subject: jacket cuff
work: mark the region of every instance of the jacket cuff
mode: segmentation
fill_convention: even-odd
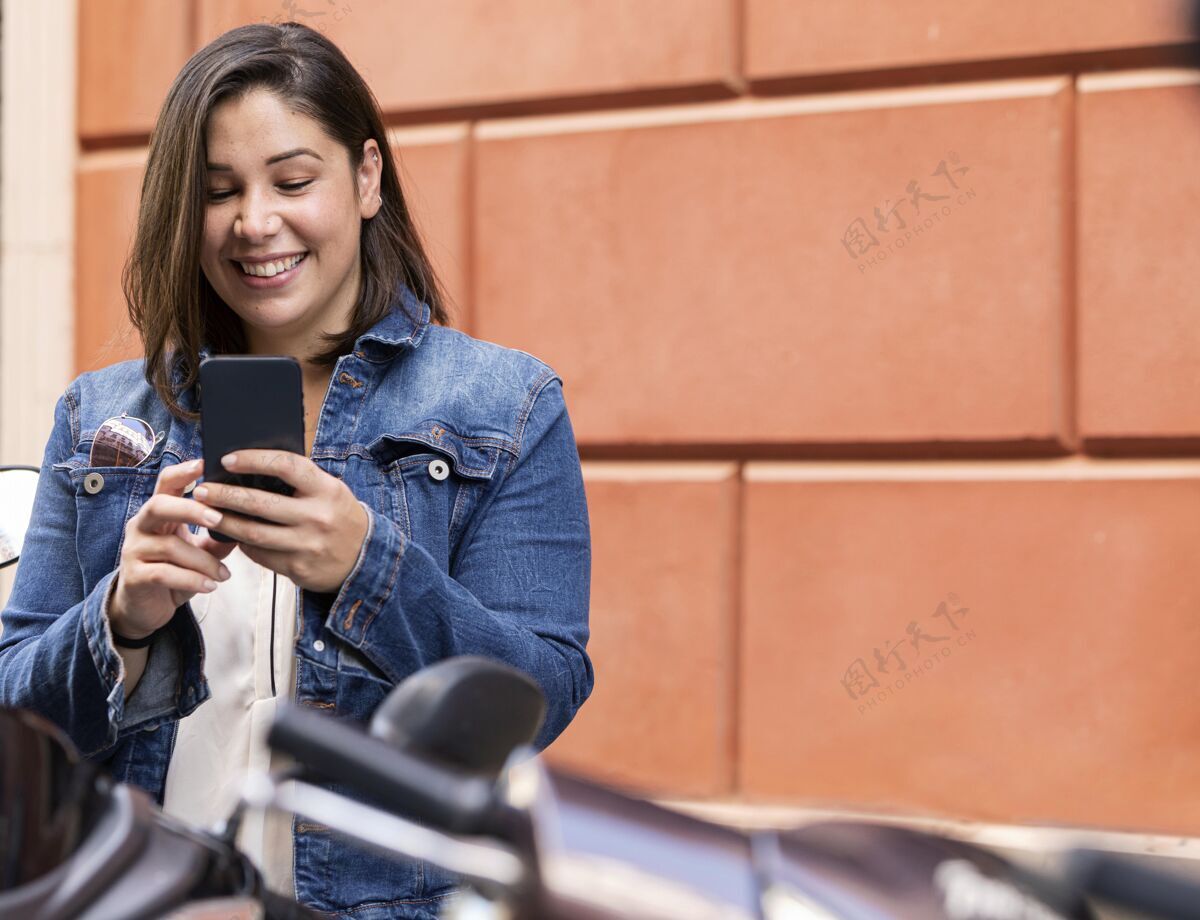
[[[153,728],[165,722],[184,717],[211,695],[205,682],[201,688],[195,681],[185,680],[183,662],[196,655],[185,653],[184,649],[196,649],[202,642],[197,624],[189,603],[178,608],[169,626],[156,634],[149,648],[145,669],[133,693],[126,697],[124,716],[119,727],[121,733]],[[192,691],[192,703],[188,702],[188,689]]]
[[[125,694],[126,671],[123,659],[112,640],[112,631],[107,612],[116,581],[115,570],[104,577],[85,603],[83,625],[89,649],[108,694],[106,699],[109,719],[108,742],[110,746],[132,732],[151,728],[168,721],[184,717],[211,695],[202,671],[203,643],[198,624],[188,602],[178,608],[167,628],[159,631],[148,649],[147,663],[133,693]]]
[[[116,569],[101,579],[94,590],[85,598],[82,613],[82,628],[88,649],[105,692],[108,721],[106,735],[106,746],[114,745],[118,736],[118,725],[124,714],[124,687],[125,669],[123,660],[113,644],[110,625],[106,613],[111,593],[116,583]]]
[[[334,599],[326,624],[334,633],[356,647],[361,647],[365,638],[366,629],[385,604],[395,587],[406,545],[403,532],[390,521],[378,516],[370,506],[359,500],[368,515],[368,528],[354,566]]]

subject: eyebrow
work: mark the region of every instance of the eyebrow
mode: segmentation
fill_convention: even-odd
[[[323,162],[323,158],[310,148],[302,147],[274,155],[266,160],[265,164],[269,166],[281,161],[298,156],[305,155],[311,156]],[[228,164],[214,163],[207,163],[206,168],[211,171],[232,171],[232,167]]]

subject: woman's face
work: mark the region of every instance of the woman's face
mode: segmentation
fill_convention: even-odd
[[[359,251],[361,222],[377,213],[380,163],[376,141],[366,141],[363,165],[352,175],[347,149],[327,136],[316,121],[289,108],[269,91],[253,90],[240,99],[227,101],[214,108],[207,124],[207,205],[200,260],[203,272],[215,291],[243,322],[252,353],[286,353],[302,358],[316,348],[318,334],[342,332],[348,327],[360,285]],[[249,277],[242,263],[258,263],[259,277]]]

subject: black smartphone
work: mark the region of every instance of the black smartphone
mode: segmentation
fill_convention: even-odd
[[[302,377],[299,364],[294,358],[284,356],[217,356],[202,360],[199,370],[199,393],[205,481],[229,483],[291,496],[293,489],[277,476],[231,473],[221,465],[221,458],[231,452],[247,448],[284,450],[305,455]],[[215,531],[210,531],[215,540],[234,543],[232,538]]]

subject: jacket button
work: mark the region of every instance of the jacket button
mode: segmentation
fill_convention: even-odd
[[[319,639],[314,641],[313,645],[313,649],[317,652],[323,652],[325,648],[325,643]]]
[[[449,474],[449,468],[447,463],[441,459],[435,459],[428,464],[428,472],[433,479],[439,481],[445,480]]]
[[[100,473],[93,472],[86,475],[84,479],[84,489],[89,494],[97,494],[104,488],[104,478]]]

